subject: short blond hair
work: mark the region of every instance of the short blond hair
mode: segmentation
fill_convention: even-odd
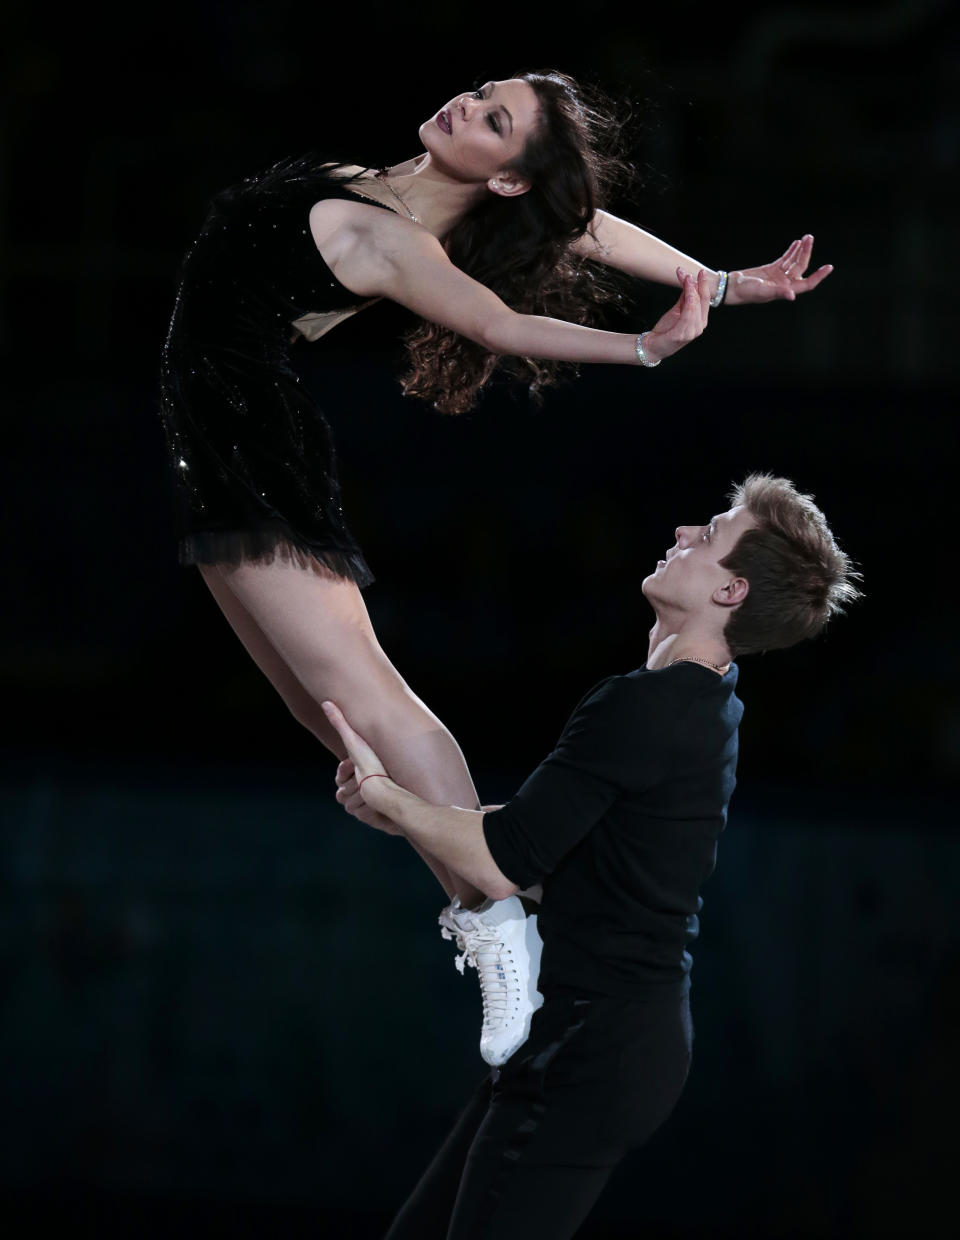
[[[723,632],[728,646],[734,656],[790,646],[821,633],[828,620],[862,595],[855,583],[863,579],[848,556],[839,548],[821,510],[815,505],[813,496],[800,493],[789,479],[755,472],[734,488],[730,495],[732,506],[744,506],[756,520],[756,526],[745,531],[720,564],[748,581],[749,591],[742,604],[734,611]]]

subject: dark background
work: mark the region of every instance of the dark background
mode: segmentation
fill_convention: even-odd
[[[670,1123],[616,1177],[583,1236],[864,1236],[908,1234],[946,1209],[960,996],[955,787],[960,761],[959,661],[953,631],[956,301],[960,47],[945,2],[636,9],[597,1],[577,16],[534,5],[307,6],[279,0],[268,5],[169,4],[155,14],[6,5],[0,218],[5,497],[4,718],[0,1055],[4,1065],[0,1173],[7,1220],[96,1223],[104,1233],[380,1235],[480,1071],[476,982],[459,980],[433,923],[443,895],[400,842],[358,829],[331,805],[332,761],[294,724],[229,632],[196,574],[177,567],[155,382],[177,263],[215,190],[282,156],[322,144],[360,163],[396,162],[416,152],[417,125],[474,80],[554,65],[602,87],[637,113],[630,144],[641,185],[619,211],[708,264],[732,268],[770,261],[806,230],[836,273],[798,303],[717,311],[704,338],[655,372],[595,367],[537,407],[499,387],[469,417],[444,418],[398,394],[404,312],[381,304],[299,355],[337,431],[348,514],[379,580],[365,595],[381,641],[408,681],[459,737],[484,800],[504,799],[549,748],[573,704],[596,679],[642,662],[649,619],[638,585],[682,523],[720,511],[729,485],[757,468],[786,474],[815,495],[864,574],[867,599],[814,645],[743,662],[740,784],[706,901],[693,981],[698,1043],[690,1085]],[[649,326],[672,299],[664,288],[638,286],[630,324]]]

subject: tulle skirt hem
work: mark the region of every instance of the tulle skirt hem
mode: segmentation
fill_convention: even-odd
[[[305,539],[283,523],[273,525],[240,530],[200,531],[187,534],[180,540],[179,559],[182,565],[239,565],[243,563],[266,565],[279,561],[325,576],[348,580],[363,588],[375,581],[359,547],[327,547],[315,544]]]

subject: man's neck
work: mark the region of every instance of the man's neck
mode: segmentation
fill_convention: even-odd
[[[728,666],[732,658],[730,651],[722,637],[713,633],[699,632],[688,623],[671,623],[659,615],[650,632],[646,665],[649,670],[660,670],[677,661],[690,660],[706,664],[719,670]]]

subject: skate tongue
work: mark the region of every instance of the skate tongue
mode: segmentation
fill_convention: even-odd
[[[497,901],[487,899],[473,915],[485,925],[489,927],[498,926],[509,920],[525,917],[523,906],[517,896],[511,896],[505,899]]]

